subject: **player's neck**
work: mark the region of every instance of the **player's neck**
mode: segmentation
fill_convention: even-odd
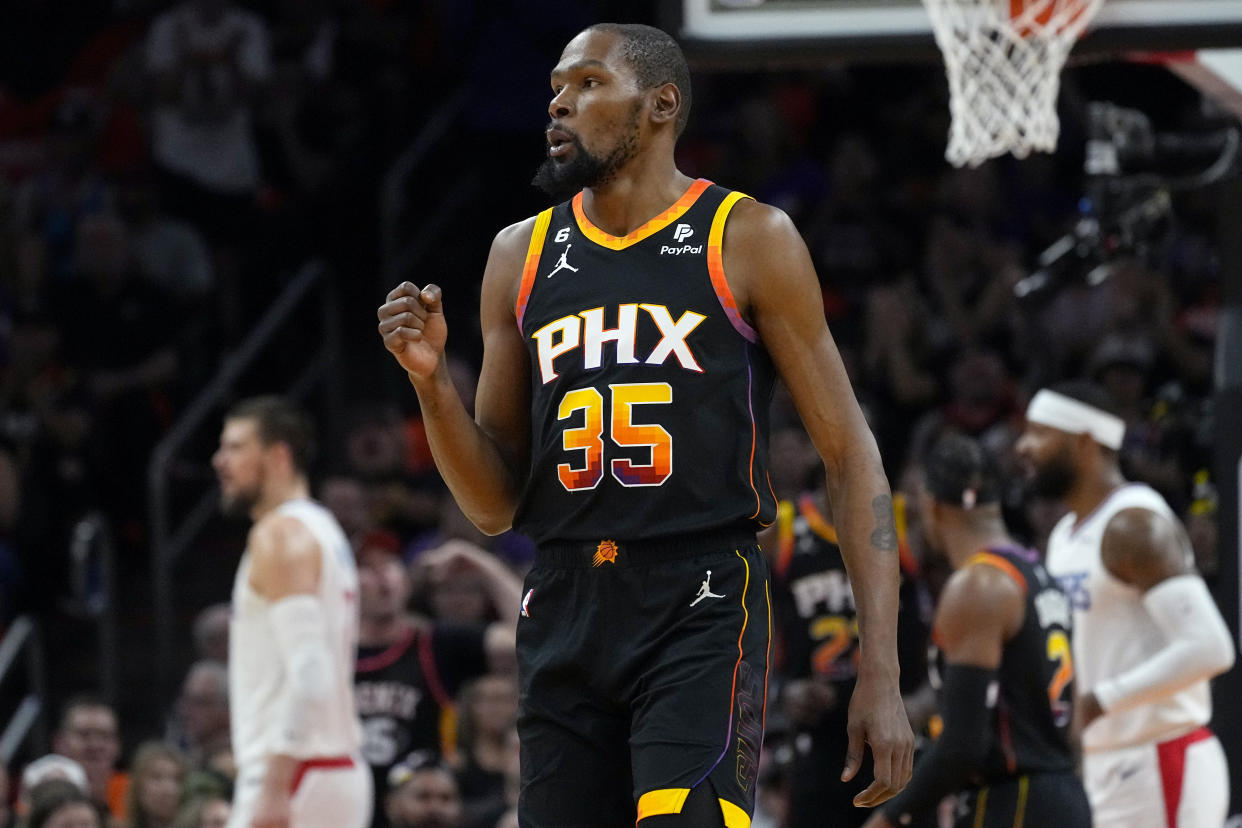
[[[584,190],[583,209],[592,224],[611,235],[623,237],[637,229],[676,203],[693,183],[692,179],[678,171],[670,154],[666,157],[636,158],[606,184]]]
[[[1065,502],[1069,510],[1075,514],[1079,522],[1089,515],[1115,490],[1127,482],[1115,465],[1108,465],[1100,468],[1093,473],[1080,475],[1078,479],[1065,498]]]
[[[998,514],[982,517],[964,524],[951,531],[945,540],[950,563],[954,569],[958,569],[981,550],[1012,546],[1016,545]]]
[[[360,615],[359,622],[359,645],[365,647],[388,646],[394,644],[412,626],[409,620],[402,612],[391,615],[379,616]]]
[[[251,511],[251,516],[255,523],[281,505],[290,501],[309,497],[309,487],[304,477],[299,476],[287,481],[272,483],[265,487],[263,494]]]

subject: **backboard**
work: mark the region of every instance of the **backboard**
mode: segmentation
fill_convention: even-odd
[[[940,58],[931,33],[930,20],[920,0],[680,0],[669,5],[677,19],[668,21],[696,62],[709,64],[721,60],[751,62],[762,65],[839,58],[867,61],[932,60]],[[1242,0],[1109,0],[1075,50],[1076,57],[1140,50],[1166,51],[1242,47]]]

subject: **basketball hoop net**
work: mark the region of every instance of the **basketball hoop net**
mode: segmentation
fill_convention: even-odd
[[[944,57],[950,88],[951,129],[945,158],[955,166],[975,166],[1010,151],[1015,157],[1024,158],[1033,150],[1054,152],[1060,125],[1056,112],[1060,71],[1077,40],[1105,0],[922,0],[928,10],[937,43]]]

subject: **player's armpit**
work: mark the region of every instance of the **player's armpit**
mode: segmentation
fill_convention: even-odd
[[[1193,551],[1179,523],[1148,509],[1133,508],[1120,511],[1110,519],[1101,541],[1101,558],[1110,574],[1144,592],[1164,580],[1193,571]]]

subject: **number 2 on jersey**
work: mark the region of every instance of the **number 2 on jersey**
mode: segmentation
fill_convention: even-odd
[[[1068,721],[1071,702],[1062,699],[1062,695],[1074,676],[1074,668],[1069,638],[1063,630],[1051,630],[1048,635],[1046,645],[1046,656],[1058,666],[1048,686],[1049,701],[1058,726]]]
[[[672,402],[672,387],[667,383],[610,384],[611,404],[608,419],[608,430],[611,441],[622,448],[644,448],[649,450],[650,460],[646,464],[626,458],[614,458],[609,465],[612,475],[624,486],[660,486],[672,473],[672,437],[662,426],[655,424],[637,424],[633,422],[635,407],[646,404],[668,404]],[[579,410],[584,412],[583,425],[565,429],[561,438],[565,452],[580,451],[584,453],[580,463],[560,463],[557,468],[559,480],[567,491],[593,490],[604,477],[604,459],[605,399],[598,389],[587,387],[566,392],[558,408],[558,420],[566,420]]]

